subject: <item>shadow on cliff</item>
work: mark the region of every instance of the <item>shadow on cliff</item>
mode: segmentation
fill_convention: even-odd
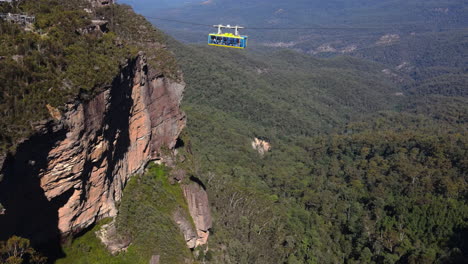
[[[60,233],[58,227],[58,209],[63,206],[72,194],[72,192],[67,192],[60,196],[49,201],[46,197],[43,190],[40,185],[39,172],[47,168],[47,158],[49,152],[57,141],[65,138],[65,130],[53,131],[50,123],[45,131],[47,132],[36,135],[19,145],[17,149],[16,155],[8,157],[3,167],[2,172],[4,176],[3,180],[0,184],[0,203],[4,205],[6,211],[5,215],[0,216],[0,240],[5,240],[14,235],[29,239],[33,247],[47,257],[52,264],[56,259],[64,255],[60,242]]]
[[[51,121],[44,130],[20,144],[15,155],[7,158],[1,171],[4,177],[0,184],[0,203],[6,208],[6,215],[0,215],[0,240],[5,240],[14,235],[29,239],[35,249],[48,257],[50,263],[54,263],[57,259],[65,257],[61,244],[61,235],[58,226],[58,210],[65,205],[74,192],[73,188],[59,196],[49,201],[41,187],[39,175],[41,171],[46,170],[49,161],[48,154],[56,144],[66,138],[67,128],[55,129]],[[129,122],[133,105],[132,93],[134,70],[137,61],[133,60],[127,67],[121,69],[122,74],[115,78],[110,89],[110,101],[106,102],[103,96],[97,96],[93,99],[83,98],[85,121],[83,129],[83,137],[90,139],[90,146],[95,145],[100,135],[111,142],[107,151],[99,161],[87,159],[84,163],[81,175],[81,199],[87,199],[90,188],[90,177],[93,169],[105,160],[108,164],[106,174],[105,188],[110,188],[115,178],[114,173],[130,147]],[[103,118],[96,117],[95,114],[104,114]],[[148,69],[142,69],[145,73]]]
[[[115,174],[117,167],[121,165],[120,161],[124,160],[125,155],[130,147],[131,142],[130,137],[130,120],[132,108],[134,104],[132,97],[133,80],[135,73],[134,71],[136,67],[137,60],[133,60],[125,67],[120,69],[121,74],[114,79],[110,88],[110,100],[107,110],[104,115],[102,127],[102,131],[103,137],[110,141],[109,148],[103,155],[101,161],[106,160],[108,164],[105,174],[106,178],[106,188],[110,189],[116,179]],[[84,170],[82,182],[82,199],[86,194],[87,190],[86,186],[89,182],[89,178],[94,165],[91,161],[87,161],[84,166]]]
[[[106,154],[109,165],[106,173],[106,177],[109,184],[115,180],[114,172],[115,172],[119,162],[123,160],[131,144],[130,135],[130,120],[132,108],[134,104],[132,97],[133,79],[135,74],[134,70],[136,69],[136,60],[132,60],[129,65],[121,70],[122,74],[118,77],[114,79],[112,84],[110,106],[104,118],[104,122],[109,129],[104,134],[105,138],[114,138],[114,144],[110,144],[110,147]]]
[[[468,259],[468,228],[465,227],[455,228],[454,233],[448,242],[448,246],[452,249],[447,256],[443,259],[441,263],[454,264],[459,264],[466,263]]]

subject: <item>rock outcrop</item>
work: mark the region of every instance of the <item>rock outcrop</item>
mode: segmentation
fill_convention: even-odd
[[[103,89],[89,100],[84,100],[68,105],[60,115],[50,108],[53,118],[37,127],[37,134],[20,144],[15,155],[6,159],[2,172],[5,176],[0,185],[0,202],[6,207],[6,216],[0,216],[0,224],[4,225],[0,233],[1,237],[8,236],[8,232],[24,233],[24,237],[31,237],[31,234],[43,236],[42,240],[47,240],[47,232],[42,222],[47,223],[51,229],[56,225],[61,236],[78,232],[102,218],[115,216],[117,212],[116,202],[122,198],[122,191],[131,175],[141,171],[149,161],[162,158],[162,150],[170,150],[174,148],[178,137],[186,122],[185,116],[179,107],[185,84],[167,78],[149,68],[144,55],[140,53],[136,58],[129,61],[127,65],[122,67],[118,77],[113,81],[112,86]],[[3,232],[9,225],[12,229],[23,230]],[[37,217],[36,223],[32,225],[30,217]],[[41,211],[49,216],[40,218]]]
[[[189,184],[182,186],[183,192],[187,202],[190,214],[194,222],[197,234],[197,238],[194,247],[206,244],[208,240],[210,230],[212,226],[212,220],[208,197],[207,193],[202,185],[196,182],[193,182]]]
[[[127,250],[131,243],[130,237],[119,236],[115,224],[115,219],[109,223],[104,225],[97,231],[95,233],[97,237],[106,247],[111,254],[114,255]]]
[[[198,245],[197,240],[198,240],[197,233],[194,229],[192,222],[190,221],[190,217],[185,214],[184,213],[183,209],[179,208],[173,212],[173,218],[174,222],[178,225],[179,229],[183,235],[187,246],[189,248],[194,248]]]
[[[255,137],[251,144],[253,149],[258,151],[258,153],[262,156],[271,150],[271,144],[265,140],[260,139]]]
[[[68,129],[66,137],[49,152],[49,163],[47,169],[40,175],[42,188],[49,200],[62,194],[70,189],[74,189],[70,199],[59,211],[59,228],[62,233],[83,229],[101,217],[113,216],[117,213],[115,202],[120,200],[123,189],[130,175],[142,169],[149,160],[160,158],[162,146],[171,149],[175,146],[178,136],[185,124],[185,117],[179,109],[183,86],[161,76],[150,76],[144,57],[140,55],[135,63],[129,67],[114,87],[101,93],[86,104],[74,105],[64,121]]]
[[[159,264],[160,262],[160,255],[153,255],[150,260],[149,264]]]
[[[387,34],[383,36],[375,43],[378,45],[389,45],[394,43],[400,40],[400,36],[397,34]]]

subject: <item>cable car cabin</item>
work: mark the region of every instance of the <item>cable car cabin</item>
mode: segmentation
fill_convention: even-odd
[[[209,34],[208,39],[208,45],[225,47],[232,48],[245,49],[247,45],[247,36],[240,35],[236,35],[229,33],[226,33],[222,34]]]
[[[214,25],[213,27],[217,28],[219,32],[215,33],[209,34],[208,39],[208,45],[225,47],[232,48],[245,49],[247,45],[247,36],[239,34],[239,29],[243,29],[245,27],[225,25],[227,26],[221,25]],[[223,28],[230,29],[235,29],[234,34],[230,33],[223,33],[222,30]]]

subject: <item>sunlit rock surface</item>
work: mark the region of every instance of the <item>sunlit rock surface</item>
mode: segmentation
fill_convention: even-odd
[[[123,189],[131,175],[142,170],[149,160],[161,158],[162,149],[170,150],[174,148],[178,137],[186,122],[185,115],[179,108],[185,83],[173,81],[150,69],[143,54],[139,54],[136,58],[124,65],[110,87],[104,88],[88,100],[80,100],[70,105],[59,115],[51,108],[52,119],[37,126],[37,134],[20,144],[16,154],[6,160],[2,170],[4,177],[0,187],[1,191],[0,200],[6,209],[6,214],[0,218],[0,223],[5,227],[11,226],[12,230],[4,228],[1,234],[7,238],[9,232],[24,232],[24,236],[41,236],[44,241],[49,234],[55,234],[53,229],[58,227],[58,232],[61,236],[81,231],[103,217],[114,217],[117,213],[116,203],[121,199]],[[31,217],[36,217],[36,221],[31,224]]]
[[[187,201],[188,206],[190,214],[194,222],[197,234],[197,238],[195,243],[195,247],[197,246],[206,244],[208,240],[209,235],[209,231],[212,226],[212,220],[209,203],[207,192],[205,190],[199,183],[195,182],[182,186],[184,195]]]

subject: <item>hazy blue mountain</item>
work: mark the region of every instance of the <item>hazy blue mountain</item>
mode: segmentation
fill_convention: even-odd
[[[466,13],[467,6],[466,2],[461,0],[430,1],[414,0],[410,1],[396,0],[375,1],[367,0],[333,0],[329,1],[307,0],[280,1],[276,0],[242,0],[238,1],[226,0],[211,0],[207,1],[172,1],[174,6],[180,3],[188,3],[184,6],[167,15],[189,18],[191,17],[198,18],[197,22],[215,22],[213,18],[232,19],[241,19],[233,22],[245,23],[249,26],[280,25],[308,25],[325,22],[373,24],[377,22],[383,22],[391,24],[406,22],[425,22],[440,23],[449,19],[443,15],[451,15],[453,20],[460,18],[466,22],[467,18],[457,16]],[[145,13],[151,12],[152,7],[147,5],[155,2],[139,1],[133,0],[137,6],[145,6]],[[395,17],[402,20],[394,21]],[[452,21],[458,23],[463,21]],[[165,1],[161,1],[163,6]]]
[[[363,27],[382,28],[376,31],[416,30],[421,31],[434,31],[457,27],[465,27],[468,23],[468,6],[464,0],[429,1],[417,0],[406,1],[398,0],[372,1],[368,0],[333,0],[329,1],[307,0],[280,1],[276,0],[243,0],[239,1],[225,0],[210,0],[208,1],[193,1],[182,6],[163,10],[155,8],[143,1],[134,1],[136,6],[144,15],[191,21],[198,23],[213,24],[238,24],[250,27],[312,27],[316,26],[333,27]],[[370,30],[364,31],[349,30],[335,31],[319,31],[315,30],[299,31],[247,30],[246,33],[254,36],[253,42],[296,41],[318,34],[326,37],[330,35],[368,34]],[[201,34],[211,30],[209,28],[159,21],[155,21],[157,25],[182,41],[205,41]]]
[[[145,12],[145,10],[152,10],[164,8],[171,8],[183,6],[183,5],[193,3],[200,2],[202,1],[192,0],[160,0],[156,1],[148,0],[118,0],[118,3],[127,4],[131,5],[136,11],[141,12]]]
[[[135,1],[136,7],[146,6],[140,13],[152,17],[173,19],[204,24],[208,26],[184,24],[155,19],[150,20],[155,24],[180,41],[205,43],[207,34],[216,30],[208,25],[219,24],[238,24],[248,27],[242,33],[249,35],[249,49],[260,51],[266,48],[289,48],[319,57],[327,57],[339,55],[350,55],[375,61],[388,65],[389,75],[396,74],[395,79],[402,79],[397,75],[408,75],[418,81],[430,79],[444,86],[449,78],[451,83],[459,83],[457,74],[466,74],[468,44],[466,40],[468,20],[468,4],[462,0],[427,1],[419,0],[386,0],[382,1],[362,0],[333,0],[329,1],[307,0],[280,1],[276,0],[209,0],[182,4],[177,0],[171,8],[156,8],[142,1]],[[325,27],[334,29],[279,30],[275,28]],[[274,28],[272,29],[254,29],[256,28]]]

